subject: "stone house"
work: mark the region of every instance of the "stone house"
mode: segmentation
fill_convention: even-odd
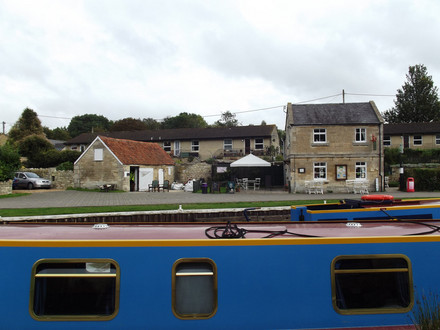
[[[78,187],[92,189],[105,184],[113,184],[117,189],[125,191],[146,191],[153,180],[158,180],[162,184],[166,179],[171,183],[174,179],[174,162],[170,156],[159,146],[155,143],[144,142],[111,138],[103,136],[97,136],[74,163],[74,186]]]
[[[230,158],[235,159],[251,153],[258,156],[269,155],[280,151],[280,144],[276,125],[260,125],[256,126],[219,127],[211,128],[189,128],[135,131],[127,131],[98,133],[102,136],[106,136],[121,139],[128,139],[137,141],[154,142],[164,149],[171,156],[180,158],[197,157],[201,160],[206,160],[212,158],[220,159],[225,158]],[[74,150],[84,151],[87,147],[95,138],[98,134],[96,133],[84,133],[65,142],[66,148]]]
[[[388,124],[384,124],[384,138],[383,143],[385,147],[421,149],[432,149],[440,147],[440,122],[430,122],[428,123],[408,123]]]
[[[285,176],[291,192],[306,192],[306,185],[321,181],[325,191],[347,192],[348,183],[352,180],[362,180],[371,191],[383,189],[384,172],[382,139],[383,135],[383,120],[374,102],[364,103],[322,104],[297,105],[288,104],[286,115],[285,165]]]

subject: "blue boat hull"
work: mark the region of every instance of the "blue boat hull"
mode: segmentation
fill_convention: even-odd
[[[165,242],[151,241],[133,243],[121,242],[92,245],[87,243],[73,247],[62,243],[57,246],[44,246],[27,243],[22,246],[18,243],[11,246],[2,242],[0,249],[3,265],[0,275],[0,314],[0,327],[4,329],[221,329],[322,329],[411,325],[411,313],[385,313],[358,315],[343,315],[337,312],[332,303],[331,266],[333,260],[342,255],[404,255],[411,261],[414,293],[440,292],[438,265],[440,258],[440,237],[416,237],[376,238],[371,240],[350,238],[332,239],[328,238],[252,240],[177,240]],[[106,258],[114,260],[120,267],[120,285],[119,308],[116,317],[106,321],[40,321],[32,318],[29,305],[31,288],[31,269],[39,259],[70,259]],[[183,258],[208,258],[214,262],[217,268],[218,294],[217,310],[213,316],[206,319],[178,319],[172,312],[172,291],[171,280],[173,263]]]

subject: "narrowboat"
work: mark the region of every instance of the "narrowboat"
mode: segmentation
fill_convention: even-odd
[[[3,222],[0,228],[0,251],[2,263],[0,274],[0,328],[5,329],[359,329],[413,329],[413,310],[423,295],[438,294],[440,289],[437,267],[440,259],[440,220],[364,221],[346,221],[207,223],[113,223],[79,224]]]
[[[413,219],[440,219],[440,199],[436,198],[428,199],[395,199],[390,195],[365,195],[359,200],[345,199],[337,203],[291,206],[291,221],[317,221],[340,220],[345,221],[374,220]]]

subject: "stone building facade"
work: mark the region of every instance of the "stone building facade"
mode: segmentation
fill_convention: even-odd
[[[285,168],[286,180],[292,192],[305,192],[308,183],[319,181],[323,183],[324,190],[336,192],[347,192],[347,180],[363,180],[367,182],[370,191],[383,189],[384,172],[382,139],[383,135],[383,120],[373,101],[368,103],[299,105],[288,104],[286,118]]]

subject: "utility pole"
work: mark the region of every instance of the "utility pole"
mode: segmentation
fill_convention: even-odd
[[[7,124],[3,121],[2,123],[3,127],[3,134],[5,134],[5,124]]]
[[[343,104],[345,104],[345,91],[343,88],[342,93]]]

